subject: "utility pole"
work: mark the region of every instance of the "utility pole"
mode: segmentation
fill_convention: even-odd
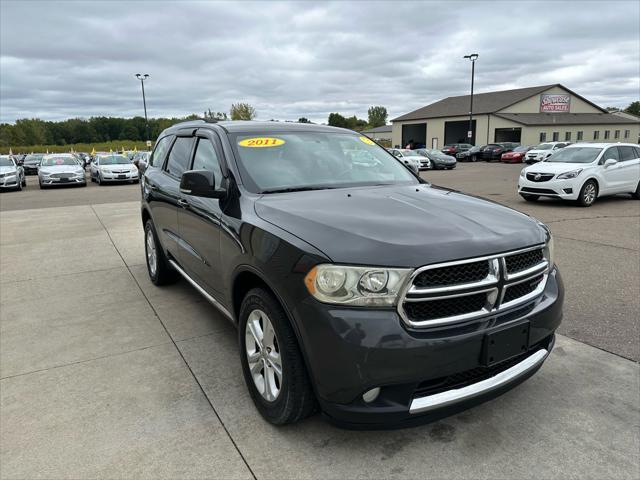
[[[470,144],[473,136],[473,100],[474,82],[475,66],[475,62],[479,56],[477,53],[474,53],[469,55],[465,55],[463,58],[469,59],[472,63],[471,84],[470,106],[469,117],[469,124],[467,136]]]
[[[149,78],[149,74],[138,74],[134,75],[140,80],[142,89],[143,102],[145,118],[145,122],[146,142],[148,148],[150,147],[149,128],[147,114],[146,101],[144,85],[144,81]]]

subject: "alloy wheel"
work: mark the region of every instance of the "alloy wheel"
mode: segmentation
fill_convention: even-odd
[[[157,269],[157,254],[154,237],[152,229],[148,228],[146,235],[146,253],[148,266],[151,274],[153,277],[156,273]]]
[[[255,309],[248,316],[245,329],[245,347],[250,373],[256,388],[262,397],[269,402],[275,401],[279,396],[282,386],[282,362],[277,337],[269,317],[261,310]]]
[[[595,200],[596,194],[596,188],[594,184],[593,183],[589,183],[584,187],[583,200],[586,205],[590,205]]]

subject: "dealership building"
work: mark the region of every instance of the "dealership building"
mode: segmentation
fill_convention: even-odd
[[[392,120],[392,145],[405,147],[411,139],[417,144],[423,144],[432,148],[439,148],[450,143],[470,143],[476,145],[483,145],[496,142],[515,142],[525,145],[536,145],[544,141],[597,142],[628,142],[637,143],[640,132],[640,119],[631,115],[620,115],[612,114],[585,98],[559,84],[474,94],[473,99],[473,119],[470,139],[468,138],[470,95],[449,97],[403,115]]]

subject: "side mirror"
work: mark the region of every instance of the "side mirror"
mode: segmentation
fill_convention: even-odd
[[[618,161],[614,159],[610,158],[604,162],[604,167],[607,168],[614,165],[618,163]]]
[[[180,191],[185,194],[208,198],[221,198],[225,196],[226,190],[221,189],[215,190],[215,177],[213,171],[203,170],[190,170],[192,171],[187,171],[182,174],[180,185]]]

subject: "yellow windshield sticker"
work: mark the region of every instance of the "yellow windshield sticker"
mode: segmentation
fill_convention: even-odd
[[[243,147],[257,148],[272,147],[283,145],[285,142],[283,139],[267,137],[258,137],[256,138],[251,138],[242,140],[238,144]]]
[[[369,145],[375,145],[375,143],[369,138],[365,136],[361,136],[359,137],[362,142]]]

